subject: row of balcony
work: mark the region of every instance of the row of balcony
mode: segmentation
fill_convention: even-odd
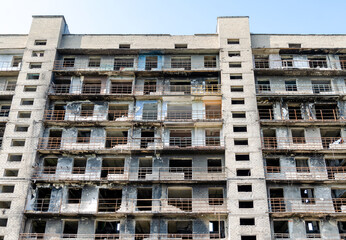
[[[317,69],[338,70],[346,70],[346,60],[326,60],[328,59],[322,60],[313,60],[309,59],[305,60],[279,60],[259,59],[255,59],[255,63],[254,65],[255,69]]]
[[[105,167],[97,168],[75,167],[71,168],[63,167],[46,167],[36,167],[32,176],[32,179],[46,181],[175,181],[173,182],[182,181],[225,181],[226,177],[225,167],[209,167],[205,168],[199,167],[141,167],[128,169],[124,167]]]
[[[307,84],[280,84],[282,85],[276,84],[256,84],[256,92],[257,94],[266,95],[270,95],[274,94],[281,95],[292,95],[303,94],[301,95],[310,94],[319,94],[323,95],[323,94],[327,95],[334,94],[345,94],[346,90],[343,86],[341,89],[333,89],[332,85],[330,83],[322,84],[318,84],[312,83],[311,85]]]
[[[134,85],[133,87],[132,83],[126,84],[120,84],[113,82],[110,88],[105,88],[101,87],[101,84],[85,84],[81,85],[61,84],[52,84],[50,88],[49,94],[52,95],[105,95],[140,95],[138,96],[149,95],[157,96],[164,95],[172,96],[189,95],[221,95],[221,84],[194,85],[148,85],[142,86]]]
[[[64,150],[68,151],[79,150],[147,150],[201,150],[224,149],[224,140],[219,137],[205,137],[205,139],[194,139],[190,137],[171,137],[166,141],[162,141],[162,138],[148,137],[137,138],[117,137],[76,137],[72,138],[68,137],[42,137],[39,139],[38,150]]]
[[[222,121],[222,114],[221,110],[206,110],[205,111],[201,110],[175,110],[163,111],[159,112],[156,110],[144,110],[140,116],[136,116],[135,112],[127,110],[106,110],[102,111],[86,110],[82,110],[78,113],[74,110],[46,110],[44,114],[44,120],[48,122],[63,121],[71,122],[82,121],[98,122],[109,121],[177,121],[187,121],[191,122],[196,121]],[[1,117],[1,111],[0,114]]]

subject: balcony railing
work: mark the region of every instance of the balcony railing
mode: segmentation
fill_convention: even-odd
[[[346,198],[335,198],[331,199],[321,198],[303,198],[297,199],[275,198],[269,198],[269,211],[273,213],[285,213],[289,212],[294,213],[333,213],[346,214]]]
[[[13,62],[11,61],[0,61],[0,72],[3,71],[20,71],[21,67],[22,64],[20,63],[19,62],[18,66],[13,66]]]
[[[292,110],[288,110],[288,112],[284,114],[283,112],[275,112],[271,109],[259,109],[259,116],[261,121],[290,121],[323,122],[346,121],[346,117],[340,116],[340,111],[337,109],[316,109],[312,112],[310,112],[302,113],[300,109],[298,110],[294,109]]]
[[[287,180],[294,181],[315,180],[319,180],[323,181],[332,180],[346,180],[346,167],[342,166],[336,167],[291,167],[267,166],[266,169],[266,179],[271,180]]]
[[[331,150],[335,150],[346,149],[345,138],[339,137],[323,137],[319,138],[309,137],[262,137],[262,149],[281,150],[327,150],[327,149]]]
[[[44,120],[48,122],[63,121],[70,122],[81,121],[85,122],[86,121],[94,122],[105,121],[131,121],[129,120],[138,121],[222,121],[222,114],[221,110],[192,110],[188,111],[184,110],[176,110],[161,112],[154,110],[144,110],[140,116],[136,116],[137,114],[128,110],[106,110],[102,111],[84,110],[77,112],[73,110],[46,110],[44,116]],[[1,110],[0,112],[0,118],[1,116]]]
[[[98,202],[93,203],[89,201],[83,201],[80,199],[69,199],[64,201],[61,199],[59,203],[50,204],[51,199],[47,198],[42,199],[36,199],[34,203],[27,207],[26,213],[35,213],[40,214],[44,213],[51,214],[67,214],[71,213],[86,214],[100,214],[123,213],[141,213],[145,212],[174,213],[218,213],[227,212],[226,199],[222,198],[177,198],[155,199],[127,199],[123,202],[121,198],[98,199]]]
[[[342,86],[336,86],[334,87],[330,84],[292,84],[288,85],[282,84],[278,84],[274,83],[276,84],[256,84],[256,90],[257,94],[266,95],[273,95],[271,94],[284,95],[310,94],[319,94],[323,95],[337,94],[341,94],[346,92],[346,88]]]
[[[79,151],[83,150],[87,151],[104,150],[158,150],[162,149],[181,150],[185,149],[190,150],[194,149],[199,150],[224,149],[224,141],[219,137],[207,137],[204,139],[196,139],[180,137],[171,137],[168,141],[162,142],[161,138],[147,137],[138,138],[116,137],[62,137],[43,137],[39,139],[38,150],[55,150],[72,151],[76,150]]]
[[[62,167],[36,167],[32,178],[36,180],[51,181],[176,181],[224,181],[226,177],[225,167],[209,167],[205,168],[199,167],[137,167],[128,169],[123,167],[110,167],[94,168],[76,167],[72,168]]]
[[[273,60],[255,59],[255,69],[307,69],[311,68],[312,69],[318,69],[339,70],[344,70],[345,63],[346,61],[344,60],[333,61],[321,60]]]
[[[19,240],[38,239],[48,239],[61,240],[65,239],[84,240],[113,240],[117,239],[126,240],[157,240],[192,239],[196,240],[225,239],[225,237],[217,233],[203,234],[174,233],[142,234],[121,234],[123,233],[117,234],[79,234],[47,233],[21,233],[19,239]]]

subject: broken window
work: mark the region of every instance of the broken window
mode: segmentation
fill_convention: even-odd
[[[207,129],[206,128],[205,133],[206,143],[205,141],[206,146],[220,146],[220,129]]]
[[[293,143],[296,144],[304,144],[306,143],[305,138],[305,129],[291,129],[292,139]]]
[[[177,105],[168,104],[167,107],[167,120],[179,120],[192,119],[192,106],[191,104]]]
[[[297,158],[295,159],[296,165],[296,171],[300,173],[305,173],[303,172],[307,173],[310,172],[309,163],[309,159],[307,158]]]
[[[216,68],[217,65],[216,56],[204,56],[204,68]]]
[[[137,188],[137,198],[136,209],[139,211],[151,211],[152,209],[152,188]]]
[[[11,143],[11,146],[16,147],[24,147],[25,145],[25,140],[23,139],[13,139]]]
[[[221,119],[221,104],[205,104],[205,118],[208,119]],[[233,99],[232,102],[233,104]]]
[[[170,159],[169,162],[169,172],[174,173],[184,173],[184,179],[192,179],[192,160],[190,159]]]
[[[274,237],[278,239],[283,238],[289,238],[289,230],[288,221],[275,221],[277,220],[273,221],[274,233]]]
[[[242,78],[242,74],[240,73],[233,73],[235,74],[230,74],[230,80],[241,80]]]
[[[189,56],[183,57],[185,56],[172,56],[171,59],[171,68],[181,68],[185,70],[191,70],[191,57]]]
[[[253,201],[239,201],[239,208],[253,208],[254,206],[254,205]]]
[[[337,105],[336,103],[330,103],[328,104],[315,104],[316,119],[321,120],[335,120],[339,119],[339,115]]]
[[[144,95],[150,95],[151,93],[155,93],[157,89],[157,84],[156,80],[144,80],[144,89],[143,91]]]
[[[281,171],[280,162],[280,158],[266,158],[266,166],[267,172],[272,173],[280,173]]]
[[[127,144],[128,138],[128,131],[122,131],[118,130],[120,131],[107,131],[106,134],[106,148],[112,148],[118,145],[122,145]]]
[[[132,81],[112,81],[111,84],[111,94],[131,94],[132,92]]]
[[[231,103],[234,105],[241,105],[245,104],[245,99],[243,98],[232,98]]]
[[[9,154],[8,159],[8,161],[13,162],[20,162],[22,159],[22,154]]]
[[[106,212],[113,213],[119,210],[121,206],[122,200],[122,190],[120,189],[110,189],[106,188],[108,189],[99,189],[98,206],[98,212]]]
[[[240,40],[238,39],[227,39],[227,44],[231,45],[235,45],[240,44]]]
[[[148,148],[150,145],[150,143],[154,143],[155,139],[155,131],[153,130],[144,130],[144,128],[141,132],[141,148]]]
[[[320,238],[321,236],[320,237],[320,232],[319,221],[305,221],[306,233],[307,238]]]
[[[224,221],[210,221],[209,224],[209,231],[210,239],[216,239],[225,238],[225,226]]]
[[[185,147],[191,147],[192,142],[191,135],[191,130],[170,130],[170,146]]]
[[[168,221],[168,238],[176,238],[178,237],[182,239],[192,239],[193,227],[192,221]]]
[[[138,177],[140,179],[146,179],[146,175],[148,174],[152,174],[153,169],[152,168],[152,158],[142,158],[140,159],[139,160]]]
[[[15,186],[13,185],[0,185],[0,193],[13,193],[14,191]]]
[[[240,225],[255,225],[255,219],[253,218],[240,218]]]
[[[299,43],[288,43],[288,47],[291,48],[301,48],[301,44]]]
[[[310,68],[326,68],[328,67],[327,62],[326,56],[308,56],[308,60]]]
[[[119,234],[120,232],[120,221],[97,221],[96,224],[95,234],[99,236],[100,236],[100,240],[104,238],[101,236],[105,236],[105,239],[115,239],[119,239],[119,236],[114,236],[114,234]],[[97,236],[96,239],[99,239]]]
[[[257,80],[256,89],[258,93],[265,92],[270,92],[271,90],[270,81],[268,80]]]
[[[55,78],[54,85],[53,84],[54,93],[57,94],[68,94],[70,92],[71,82],[71,78],[69,77],[61,77],[59,78]]]
[[[54,157],[47,157],[49,158],[44,158],[43,165],[43,173],[46,174],[54,174],[56,173],[56,169],[58,161],[58,158]]]
[[[133,68],[134,66],[134,58],[114,58],[114,70],[123,70],[125,68]]]
[[[296,80],[289,80],[285,81],[285,87],[286,91],[291,91],[289,92],[296,91],[297,91],[297,85]]]
[[[262,130],[263,138],[263,144],[265,148],[277,148],[276,130],[277,129],[272,129],[266,128]]]
[[[254,56],[255,62],[255,68],[269,68],[269,56],[267,55],[256,55]]]
[[[242,67],[242,63],[240,62],[229,62],[229,68],[241,68]]]
[[[20,56],[14,56],[12,60],[12,67],[19,67],[22,61],[22,57]]]
[[[252,192],[252,186],[251,184],[247,184],[243,185],[245,184],[241,184],[237,186],[238,188],[238,192]]]
[[[49,209],[51,194],[52,189],[50,188],[37,188],[37,196],[34,207],[34,210],[40,212],[47,212]]]
[[[33,51],[32,53],[32,57],[44,57],[44,51]]]
[[[301,106],[299,104],[297,105],[288,105],[288,111],[289,119],[294,121],[295,120],[301,120],[303,119],[302,116]]]
[[[119,44],[119,49],[130,49],[130,44]]]
[[[90,143],[91,131],[92,130],[78,130],[77,137],[77,143]]]
[[[191,93],[191,82],[190,80],[184,81],[186,80],[181,81],[177,80],[171,80],[170,83],[169,88],[169,92],[179,94],[186,95],[190,95]]]
[[[241,145],[239,146],[243,145],[242,146],[248,145],[248,139],[234,139],[234,145]]]
[[[224,202],[224,197],[223,188],[208,188],[208,193],[209,205],[222,205]]]
[[[32,62],[30,63],[29,64],[29,69],[40,69],[42,67],[42,63],[40,62]]]
[[[82,103],[81,108],[80,116],[86,117],[90,117],[93,116],[94,108],[94,104],[83,104]]]
[[[87,162],[87,159],[84,157],[77,157],[79,158],[74,158],[73,165],[72,173],[75,174],[85,174]]]
[[[85,94],[100,94],[101,90],[101,80],[93,79],[85,79],[83,83],[82,93]]]
[[[78,221],[65,221],[64,224],[63,234],[63,238],[77,238],[78,228]]]
[[[188,44],[175,44],[175,49],[186,49],[188,46]]]
[[[31,226],[31,233],[36,233],[41,234],[45,233],[46,225],[46,221],[44,220],[33,220]]]
[[[240,111],[238,112],[232,112],[232,118],[246,118],[246,112]]]
[[[302,203],[307,204],[315,204],[315,202],[314,189],[312,188],[301,188],[300,191],[302,202]]]
[[[8,219],[6,218],[0,218],[0,227],[6,227],[8,222]]]
[[[180,209],[180,210],[188,212],[191,212],[192,210],[192,188],[188,187],[169,187],[168,190],[168,204]]]
[[[240,55],[240,51],[229,51],[228,54],[229,57],[239,57]]]
[[[293,56],[291,55],[281,55],[282,67],[286,68],[289,67],[293,67]]]
[[[35,40],[34,45],[36,45],[39,46],[37,45],[42,46],[47,44],[47,40]]]
[[[332,88],[331,81],[329,80],[312,80],[311,83],[312,83],[312,87],[313,93],[319,93],[328,92],[332,92]]]
[[[273,106],[272,104],[268,105],[258,105],[258,108],[260,120],[272,120],[274,119]]]
[[[107,178],[109,174],[124,174],[125,158],[103,158],[102,163],[101,174],[101,178]]]
[[[339,232],[341,236],[346,236],[346,221],[338,221],[337,223]]]
[[[147,104],[143,104],[142,119],[143,120],[157,120],[158,110],[157,111],[158,105],[155,103],[145,103]]]
[[[75,58],[73,57],[67,57],[63,59],[63,67],[74,67],[75,62]]]
[[[129,111],[129,105],[127,104],[110,104],[108,110],[108,120],[110,121],[114,121],[120,118],[124,118],[128,117]]]
[[[146,56],[145,65],[145,70],[150,70],[158,68],[158,56]]]
[[[208,173],[216,173],[224,171],[222,169],[222,163],[221,159],[209,159],[207,160],[208,162]]]
[[[9,105],[0,105],[0,117],[8,117],[9,115],[10,110],[11,106]],[[19,113],[25,113],[23,112],[19,112],[18,114],[19,116]]]
[[[251,170],[249,169],[237,169],[236,172],[236,176],[247,176],[245,177],[251,176]]]
[[[328,129],[322,128],[321,127],[320,131],[322,142],[323,148],[329,148],[337,144],[341,144],[343,143],[343,139],[341,136],[341,131],[340,129],[326,128]]]
[[[89,57],[89,60],[88,67],[100,67],[101,59],[100,57]]]
[[[67,203],[70,204],[80,204],[82,196],[82,188],[69,188],[68,190]]]

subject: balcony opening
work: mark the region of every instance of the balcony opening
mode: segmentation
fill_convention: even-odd
[[[115,58],[114,61],[114,70],[124,70],[126,68],[133,68],[134,66],[134,58]]]
[[[257,93],[268,92],[272,91],[271,90],[270,81],[268,80],[257,80]]]
[[[168,221],[168,238],[172,238],[189,239],[193,239],[192,232],[193,234],[193,222],[191,221]]]
[[[89,58],[88,67],[95,68],[96,68],[100,67],[101,63],[101,58],[99,57],[91,57]]]
[[[337,223],[339,232],[342,237],[346,236],[346,221],[338,221]]]
[[[70,93],[71,82],[71,78],[69,77],[58,77],[54,79],[53,89],[55,94],[66,94]]]
[[[309,159],[307,158],[297,158],[295,159],[296,167],[296,171],[299,173],[309,173],[310,171],[309,163]]]
[[[221,108],[222,110],[221,104],[205,104],[205,118],[208,120],[217,119],[221,119]],[[232,103],[233,105],[233,101],[232,99]]]
[[[184,179],[187,180],[192,179],[192,159],[170,159],[169,162],[169,172],[174,173],[183,173],[184,175]]]
[[[106,239],[121,239],[119,238],[121,237],[117,236],[120,232],[120,221],[97,221],[96,224],[95,234],[98,235],[95,239],[97,240]],[[105,238],[102,237],[105,236]]]
[[[174,68],[187,70],[191,70],[191,57],[189,56],[184,57],[180,56],[172,56],[171,59],[171,68]]]
[[[58,158],[56,157],[47,157],[49,158],[44,158],[43,163],[43,173],[46,174],[55,174],[56,172],[57,165],[58,161]]]
[[[224,221],[210,221],[209,224],[209,231],[210,239],[216,239],[225,238],[225,226]]]
[[[265,69],[269,68],[269,56],[267,55],[256,55],[254,56],[255,62],[255,68],[259,68],[263,69],[263,68]]]
[[[34,210],[36,211],[43,212],[47,212],[49,208],[50,203],[51,193],[52,189],[48,188],[37,188],[36,199],[35,205],[34,206]]]
[[[42,239],[44,238],[43,235],[45,233],[46,225],[46,221],[44,220],[33,220],[31,226],[31,231],[29,232],[37,234],[38,239]],[[42,234],[41,238],[38,238],[41,236],[38,234]]]
[[[122,200],[122,190],[120,189],[110,189],[106,188],[108,189],[99,189],[98,204],[98,212],[108,212],[113,213],[119,210],[121,206]]]
[[[109,174],[124,174],[125,158],[103,158],[102,161],[101,178],[107,178]]]
[[[209,159],[207,160],[208,168],[208,173],[221,173],[222,171],[222,160],[220,159]]]
[[[264,129],[262,130],[263,138],[263,142],[264,148],[277,148],[276,130],[277,129]]]
[[[138,175],[138,179],[146,179],[147,175],[146,177],[147,174],[152,174],[153,169],[152,168],[152,158],[140,158],[139,161]]]
[[[170,80],[169,91],[170,92],[173,94],[186,95],[191,95],[191,81],[189,80],[184,81],[180,80]]]
[[[144,80],[144,85],[143,94],[146,95],[150,95],[152,93],[156,93],[157,89],[157,84],[156,80]]]
[[[132,81],[112,81],[111,84],[111,94],[131,94],[132,92]]]
[[[83,94],[100,94],[101,90],[101,80],[91,79],[86,79],[88,80],[84,80],[83,84],[82,93]]]
[[[66,68],[70,67],[74,67],[75,63],[75,58],[73,57],[65,57],[63,60],[63,67],[67,67]]]
[[[206,129],[205,132],[205,136],[206,140],[205,145],[208,146],[220,146],[220,138],[221,140],[220,133],[221,129]]]
[[[60,148],[61,143],[62,131],[63,130],[49,130],[49,138],[47,146],[48,149],[56,149]]]
[[[330,104],[315,104],[316,119],[321,120],[338,120],[339,118],[338,109],[337,104],[333,103],[328,103]]]
[[[346,168],[346,163],[345,159],[336,159],[332,158],[334,159],[327,159],[325,160],[327,169],[328,177],[328,179],[335,179],[335,173],[344,173],[344,169]]]
[[[192,211],[192,188],[188,187],[169,187],[168,190],[168,205],[169,205],[173,206],[183,211],[190,212]]]
[[[237,169],[236,172],[236,176],[240,177],[242,176],[247,177],[251,176],[251,170],[249,169]]]
[[[293,92],[297,91],[297,87],[296,80],[287,80],[289,81],[285,81],[285,87],[286,91]]]
[[[74,158],[73,163],[72,175],[73,174],[85,174],[87,163],[87,159],[84,157],[77,157],[79,158]]]
[[[340,144],[343,144],[344,141],[342,137],[341,136],[341,130],[339,129],[328,129],[330,128],[325,129],[321,128],[320,130],[320,134],[321,134],[323,148],[328,149],[328,148],[332,148]]]
[[[285,212],[286,210],[286,206],[284,198],[284,192],[283,188],[270,188],[269,191],[270,209],[271,212]]]
[[[136,210],[141,211],[151,211],[152,209],[152,188],[137,188],[137,197]]]
[[[170,130],[170,146],[181,147],[191,147],[192,144],[191,133],[192,135],[191,130]]]
[[[304,119],[302,117],[302,113],[300,104],[294,105],[290,105],[292,104],[288,105],[288,111],[289,119],[294,121],[295,120],[300,120]]]
[[[273,105],[271,104],[269,105],[258,105],[258,108],[260,120],[274,120]]]
[[[291,55],[281,55],[281,60],[283,69],[284,68],[289,68],[293,67],[293,56]],[[287,89],[286,87],[286,91],[288,91]]]
[[[126,118],[129,116],[129,105],[127,104],[110,104],[108,110],[108,120],[111,121],[116,121],[117,119]]]
[[[314,189],[312,188],[301,188],[300,191],[300,193],[303,205],[304,204],[315,204],[315,200]]]
[[[167,107],[167,120],[188,120],[192,119],[192,105],[190,104],[182,105],[168,104]]]
[[[94,113],[94,106],[96,105],[92,104],[83,104],[82,103],[81,108],[80,116],[85,117],[92,117]]]
[[[158,68],[158,56],[146,56],[145,65],[145,70],[150,70]]]
[[[332,92],[332,88],[331,81],[329,80],[312,80],[311,83],[312,83],[312,87],[313,93],[317,93],[315,94],[327,92]]]
[[[47,116],[46,117],[47,120],[57,121],[61,121],[65,120],[66,106],[66,104],[55,104],[54,107],[53,113],[48,112]]]
[[[306,237],[309,238],[321,238],[320,232],[319,221],[307,221],[305,222],[306,232]]]
[[[158,110],[157,111],[158,105],[155,103],[145,103],[147,104],[143,104],[142,119],[143,120],[157,120]]]
[[[63,234],[63,238],[77,238],[78,228],[78,221],[65,221],[64,224]]]
[[[289,230],[288,221],[273,221],[274,235],[275,239],[288,238],[290,237],[289,232]]]
[[[208,193],[209,205],[214,205],[212,206],[218,205],[222,205],[224,202],[224,189],[222,188],[208,188]]]
[[[70,188],[68,189],[67,202],[69,204],[80,204],[82,196],[82,188]]]
[[[127,144],[128,138],[128,132],[127,130],[125,131],[107,131],[106,134],[106,148],[111,148],[115,147],[119,145],[123,145]]]
[[[327,60],[326,56],[308,56],[309,66],[311,68],[328,68],[327,61]]]
[[[77,135],[77,141],[75,142],[80,143],[90,143],[91,134],[91,130],[78,130]]]
[[[266,168],[268,173],[280,173],[281,171],[280,162],[280,158],[268,158],[264,159],[266,160]]]
[[[292,139],[293,143],[296,144],[304,144],[306,143],[305,138],[305,129],[291,129]]]
[[[252,192],[252,186],[251,184],[247,184],[243,185],[245,184],[241,184],[237,186],[238,190],[238,192]]]
[[[346,189],[344,188],[340,188],[336,189],[331,189],[331,196],[333,200],[333,203],[335,212],[340,213],[344,212],[343,211],[343,206],[345,206],[345,200],[344,200],[346,197]]]
[[[204,56],[204,68],[216,68],[217,65],[216,56]]]
[[[346,70],[346,55],[340,55],[339,57],[341,68],[342,70]]]
[[[143,148],[147,148],[151,146],[152,147],[153,142],[154,144],[155,137],[154,139],[155,135],[155,131],[153,130],[146,130],[142,129],[141,134],[141,143],[140,147]]]
[[[255,218],[240,218],[240,223],[241,227],[243,225],[255,225]]]
[[[149,220],[136,220],[135,223],[135,240],[139,240],[150,239],[150,236],[151,224]]]

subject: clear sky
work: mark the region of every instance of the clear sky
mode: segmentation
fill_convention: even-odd
[[[0,0],[0,34],[26,34],[29,30],[32,15],[65,15],[71,33],[91,33],[100,34],[104,33],[115,34],[164,33],[178,35],[182,35],[198,33],[216,33],[216,17],[221,16],[249,16],[251,33],[301,33],[314,34],[320,33],[329,34],[346,34],[346,21],[345,16],[346,0]]]

